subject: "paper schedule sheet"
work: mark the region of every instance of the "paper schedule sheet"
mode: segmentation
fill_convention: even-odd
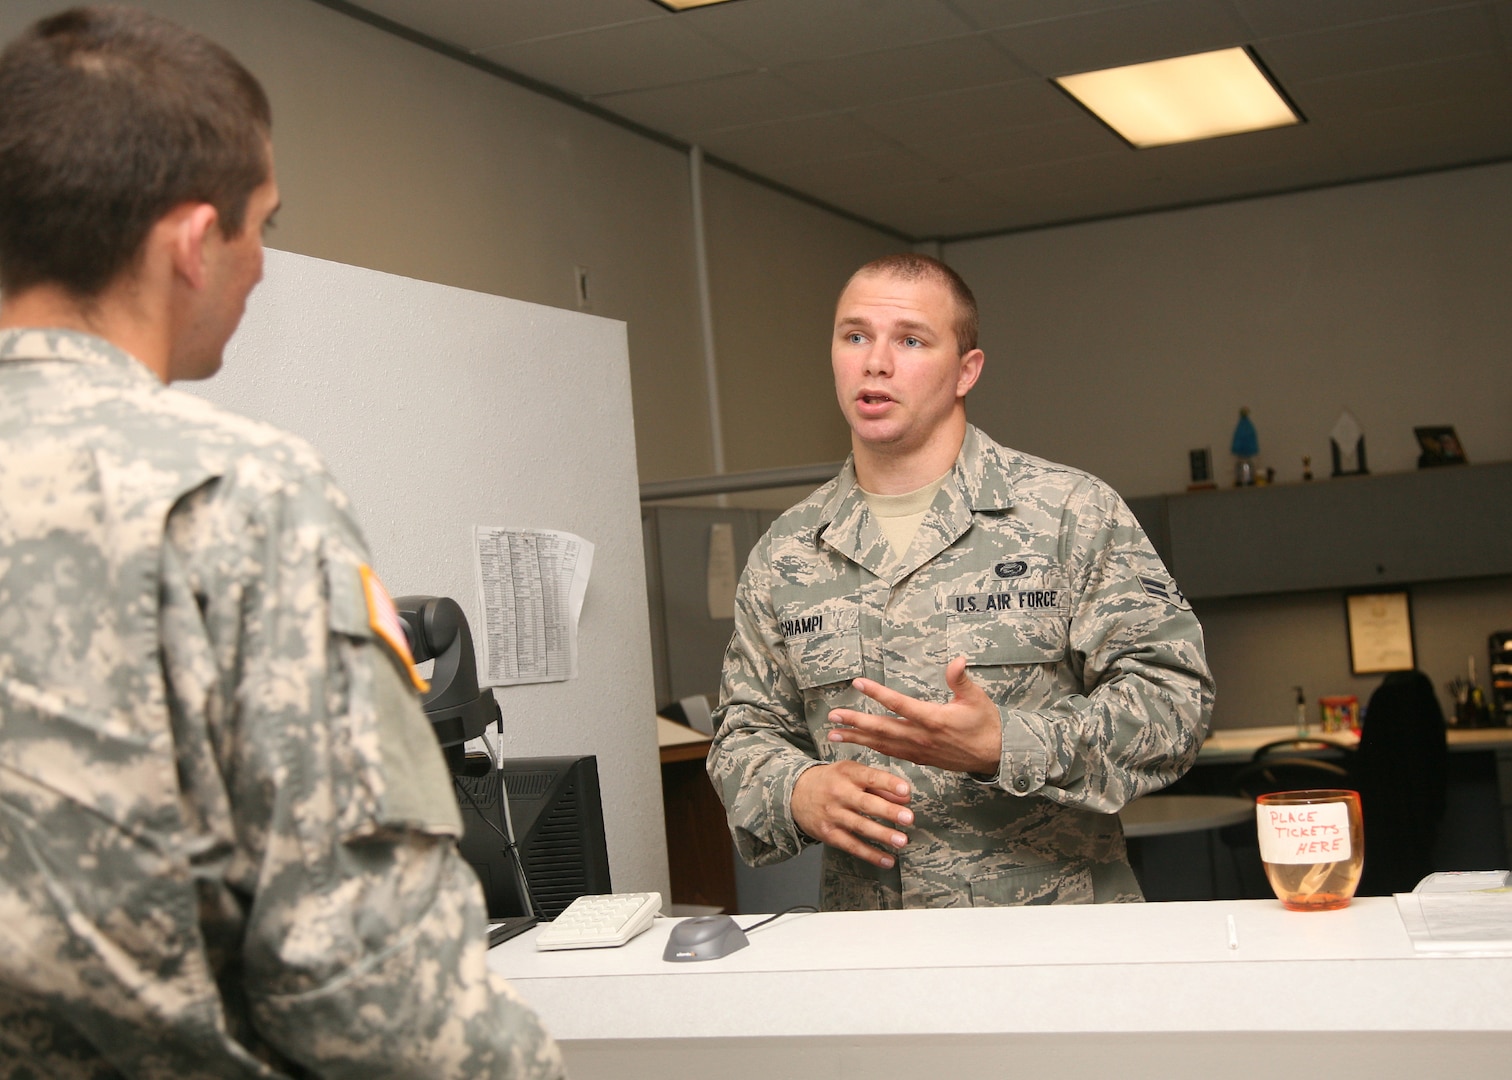
[[[500,527],[474,526],[477,586],[483,615],[483,686],[500,686],[565,680],[576,677],[578,625],[591,569],[594,545],[581,537],[562,531]]]

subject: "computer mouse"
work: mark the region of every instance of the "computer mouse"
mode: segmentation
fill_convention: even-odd
[[[685,962],[718,959],[745,947],[749,944],[747,936],[729,915],[712,915],[687,918],[673,926],[663,956],[664,961]]]

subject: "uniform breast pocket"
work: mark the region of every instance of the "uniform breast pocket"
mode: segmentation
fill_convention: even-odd
[[[839,683],[847,683],[863,674],[860,628],[854,628],[802,635],[788,638],[786,644],[797,684],[802,689],[807,690]]]
[[[1057,668],[1067,655],[1066,641],[1059,625],[1035,619],[1041,625],[1023,626],[999,622],[987,627],[966,619],[950,619],[947,626],[949,657],[966,656],[971,676],[995,702],[1023,708],[1038,708],[1054,696]]]

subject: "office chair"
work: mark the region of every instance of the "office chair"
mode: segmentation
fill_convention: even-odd
[[[1229,781],[1234,795],[1251,799],[1272,792],[1321,788],[1354,788],[1356,780],[1355,754],[1346,746],[1322,737],[1298,736],[1265,744],[1255,751],[1249,764],[1240,769]]]
[[[1417,670],[1388,674],[1369,700],[1355,764],[1362,804],[1366,857],[1358,895],[1383,895],[1411,890],[1433,867],[1432,857],[1445,807],[1448,763],[1445,719],[1431,680]]]

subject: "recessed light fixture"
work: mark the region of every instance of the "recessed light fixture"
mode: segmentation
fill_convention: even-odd
[[[655,0],[653,1],[675,12],[730,1],[728,0]]]
[[[1245,47],[1233,48],[1059,77],[1053,80],[1134,147],[1146,148],[1296,124],[1302,120]]]

